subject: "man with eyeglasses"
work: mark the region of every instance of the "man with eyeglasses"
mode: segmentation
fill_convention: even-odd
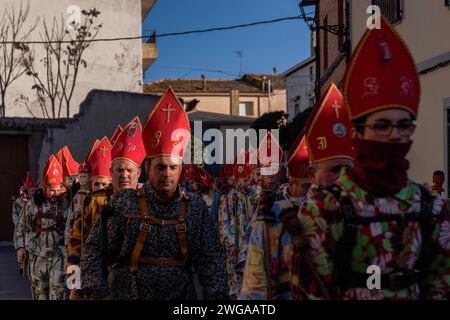
[[[293,283],[296,288],[294,299],[348,299],[363,300],[448,299],[450,275],[450,227],[449,220],[442,197],[409,180],[407,174],[409,163],[406,156],[411,146],[420,97],[420,84],[415,65],[407,48],[393,28],[382,18],[381,29],[367,30],[353,54],[344,81],[344,97],[346,106],[354,126],[352,143],[355,155],[353,169],[343,172],[334,185],[318,193],[303,205],[299,215],[299,221],[302,227],[303,248],[297,260],[300,272]]]

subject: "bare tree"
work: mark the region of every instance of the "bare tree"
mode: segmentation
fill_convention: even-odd
[[[60,24],[55,17],[50,27],[44,19],[43,21],[43,32],[41,36],[44,48],[44,57],[39,60],[44,66],[45,73],[41,75],[37,72],[37,67],[34,55],[30,50],[24,61],[27,68],[27,74],[32,77],[34,84],[31,88],[35,90],[40,108],[44,117],[51,118],[60,118],[64,106],[66,110],[66,117],[70,117],[70,105],[76,86],[77,80],[81,66],[87,69],[87,63],[83,58],[85,51],[91,44],[98,34],[102,26],[100,23],[96,25],[94,20],[101,13],[94,8],[88,11],[82,10],[83,20],[76,30],[72,31],[67,30],[62,16]]]
[[[36,19],[34,23],[24,31],[26,22],[29,12],[30,6],[28,2],[25,8],[21,2],[17,13],[13,5],[10,10],[5,9],[2,17],[0,21],[0,94],[1,103],[0,108],[0,117],[5,117],[6,111],[6,96],[8,89],[13,82],[23,75],[26,69],[23,63],[23,59],[25,55],[32,56],[29,46],[23,42],[28,40],[29,36],[37,26],[39,19]]]

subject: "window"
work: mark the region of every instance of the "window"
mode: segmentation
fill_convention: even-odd
[[[254,115],[253,102],[242,102],[240,103],[239,104],[239,115],[242,116],[252,116]]]
[[[371,4],[379,6],[381,10],[381,13],[386,17],[389,22],[393,24],[401,21],[403,14],[403,0],[373,0]]]
[[[309,69],[309,79],[311,83],[314,79],[313,78],[313,66],[310,66]]]

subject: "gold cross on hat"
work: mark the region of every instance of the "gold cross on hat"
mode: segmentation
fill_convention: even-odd
[[[104,159],[105,155],[105,151],[109,150],[107,147],[103,146],[100,148],[100,151],[102,152],[102,156]]]
[[[332,105],[332,108],[335,110],[336,114],[336,118],[339,119],[340,117],[339,111],[342,107],[338,104],[336,100],[335,100]]]
[[[166,122],[170,122],[170,112],[175,111],[175,109],[171,109],[170,106],[172,105],[168,104],[166,109],[161,109],[161,111],[166,112]]]

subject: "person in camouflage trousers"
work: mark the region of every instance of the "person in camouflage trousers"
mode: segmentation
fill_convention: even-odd
[[[62,180],[62,167],[52,154],[44,170],[44,189],[35,196],[34,201],[28,201],[24,209],[21,214],[17,228],[17,234],[18,256],[24,257],[27,251],[29,254],[29,269],[32,288],[32,298],[35,300],[60,300],[64,298],[65,282],[64,262],[65,258],[64,233],[64,228],[69,209],[68,203],[64,198],[60,196],[60,188]]]

